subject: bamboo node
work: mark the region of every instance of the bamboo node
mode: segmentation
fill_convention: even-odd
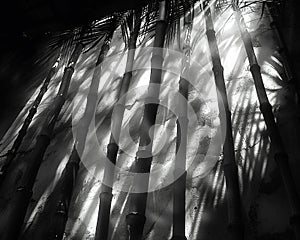
[[[206,35],[209,37],[215,37],[215,30],[213,29],[209,29],[207,30],[206,31]]]
[[[144,215],[137,212],[133,212],[129,213],[126,217],[126,221],[127,225],[138,228],[139,227],[143,227],[145,223],[146,219],[146,217]]]
[[[252,72],[256,71],[260,71],[260,66],[256,63],[252,64],[251,63],[250,70],[251,72],[254,71]]]
[[[137,152],[136,154],[137,158],[147,158],[152,157],[152,151],[148,149],[146,149],[147,145],[146,147],[140,147],[140,148]]]
[[[24,192],[28,194],[29,195],[33,194],[31,193],[33,192],[26,187],[24,186],[18,186],[16,191],[19,192]]]
[[[155,104],[159,105],[160,103],[160,99],[156,98],[158,97],[153,97],[149,96],[145,99],[145,105],[150,104]]]
[[[186,240],[188,239],[184,236],[174,235],[176,236],[173,236],[171,240]]]

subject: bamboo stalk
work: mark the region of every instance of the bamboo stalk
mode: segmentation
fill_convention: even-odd
[[[282,59],[284,71],[288,82],[291,82],[295,87],[296,92],[299,100],[300,94],[300,88],[292,68],[291,67],[291,63],[288,49],[285,42],[283,35],[278,26],[278,22],[274,19],[271,12],[269,8],[269,3],[265,4],[267,5],[266,10],[270,19],[270,26],[275,32],[277,39],[278,47],[278,51]]]
[[[187,176],[186,166],[187,135],[188,124],[187,103],[188,100],[189,82],[183,77],[188,75],[190,64],[190,47],[191,49],[190,43],[192,27],[192,21],[191,12],[189,12],[186,17],[186,36],[184,46],[184,51],[183,68],[179,83],[179,93],[184,97],[185,101],[181,100],[177,103],[178,113],[178,117],[176,122],[177,130],[176,151],[174,173],[174,179],[176,179],[173,184],[173,227],[172,240],[186,240],[185,231],[185,214],[186,196],[185,198],[186,190],[186,174]]]
[[[83,44],[78,43],[75,48],[64,72],[61,84],[57,95],[52,105],[52,108],[44,122],[41,132],[37,137],[36,143],[33,150],[26,161],[26,166],[19,179],[15,194],[13,196],[10,203],[11,208],[7,210],[8,212],[5,226],[3,228],[1,239],[4,240],[12,240],[17,239],[25,217],[26,211],[32,195],[32,189],[40,166],[45,152],[50,142],[54,127],[62,107],[64,104],[73,72],[74,72],[74,68],[83,48]]]
[[[112,196],[113,198],[112,189],[115,169],[114,168],[116,161],[119,148],[119,140],[125,108],[125,103],[126,99],[125,94],[127,93],[132,77],[132,72],[135,55],[136,44],[141,24],[141,14],[142,12],[141,9],[136,11],[135,16],[135,22],[133,30],[130,35],[128,47],[128,52],[125,72],[123,76],[122,83],[118,98],[119,99],[118,104],[114,107],[115,113],[115,119],[112,119],[113,123],[110,137],[110,141],[107,147],[107,157],[111,164],[105,166],[102,186],[101,187],[101,192],[99,196],[99,201],[98,218],[95,237],[95,240],[105,240],[108,238],[109,224],[111,206]]]
[[[38,226],[45,229],[36,231],[35,230],[34,237],[36,239],[53,239],[58,240],[63,238],[63,236],[68,218],[69,207],[78,172],[80,162],[80,158],[78,152],[81,154],[83,152],[90,123],[94,115],[94,109],[96,108],[98,92],[101,70],[100,64],[102,63],[109,49],[110,42],[115,28],[114,25],[111,32],[106,36],[98,57],[88,93],[85,111],[82,118],[79,122],[78,130],[75,142],[70,156],[60,179],[55,190],[51,194],[48,199],[54,202],[50,205],[53,206],[50,210],[50,219],[46,222],[48,226]]]
[[[243,17],[238,6],[234,4],[233,7],[235,18],[237,22],[249,61],[250,69],[254,82],[260,106],[261,112],[264,118],[271,144],[275,152],[274,155],[275,162],[277,163],[287,194],[290,203],[291,211],[290,224],[292,225],[296,238],[296,240],[300,240],[300,201],[299,197],[293,177],[289,165],[289,159],[287,154],[274,117],[271,104],[269,102],[263,82],[262,77],[251,40],[250,35],[248,31]]]
[[[112,30],[107,36],[101,48],[100,53],[98,57],[93,75],[91,82],[87,99],[86,108],[83,116],[79,124],[78,135],[74,144],[73,149],[62,175],[60,182],[60,186],[58,192],[52,193],[60,195],[56,198],[55,209],[55,213],[53,217],[50,222],[51,223],[47,231],[49,233],[43,235],[48,237],[49,239],[62,240],[65,228],[68,219],[68,215],[70,203],[79,167],[80,162],[80,158],[78,154],[82,154],[86,140],[90,123],[92,119],[97,102],[98,91],[100,79],[101,71],[101,64],[103,61],[109,50],[110,44],[115,28],[113,25]]]
[[[244,239],[244,227],[242,215],[242,206],[239,188],[238,170],[235,157],[233,136],[232,135],[232,130],[231,113],[228,101],[224,77],[223,68],[221,61],[215,33],[213,21],[209,4],[205,10],[206,32],[213,68],[214,78],[217,90],[217,94],[219,109],[224,107],[225,117],[221,114],[219,114],[222,129],[226,129],[225,135],[225,141],[223,147],[223,154],[224,158],[223,165],[226,184],[226,192],[228,216],[228,231],[229,239],[234,240],[240,240]]]
[[[7,172],[11,163],[16,156],[18,151],[30,125],[34,116],[35,116],[38,107],[42,99],[48,88],[50,81],[54,75],[58,66],[60,60],[60,56],[55,62],[45,79],[36,98],[35,99],[26,117],[20,130],[19,131],[17,136],[13,143],[12,147],[10,149],[7,154],[7,156],[1,169],[0,176],[0,185],[2,184],[5,178]]]
[[[148,93],[139,135],[140,139],[138,152],[136,154],[136,161],[132,170],[136,173],[150,173],[152,158],[151,154],[153,141],[152,142],[153,133],[148,132],[155,123],[159,99],[159,86],[162,80],[162,75],[163,53],[163,49],[165,38],[167,24],[165,16],[166,15],[165,0],[159,1],[159,16],[156,24],[154,45],[154,49],[152,55],[151,64],[150,85],[148,89]],[[148,193],[146,192],[139,193],[131,193],[131,201],[130,212],[126,217],[126,223],[128,228],[129,238],[131,240],[138,240],[142,239],[144,225],[146,220],[145,212]],[[148,189],[149,181],[149,177],[142,181],[138,177],[134,181],[138,189]]]

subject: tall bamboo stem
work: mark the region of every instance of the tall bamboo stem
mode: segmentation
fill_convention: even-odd
[[[80,161],[80,157],[77,153],[82,154],[86,140],[90,123],[92,119],[97,102],[98,91],[100,79],[101,71],[101,64],[103,61],[109,50],[111,40],[114,32],[115,26],[112,27],[113,30],[107,35],[101,48],[100,53],[98,57],[89,90],[85,111],[83,116],[79,123],[78,135],[76,136],[76,140],[71,154],[64,170],[60,181],[59,192],[55,192],[52,194],[58,194],[58,197],[56,199],[56,207],[54,215],[51,220],[47,232],[48,233],[43,235],[46,236],[50,239],[61,240],[63,236],[67,220],[68,220],[68,215],[70,203],[79,167]]]
[[[152,160],[152,156],[153,132],[149,133],[151,127],[155,124],[159,98],[159,86],[162,80],[162,76],[163,50],[167,25],[165,16],[166,14],[166,1],[164,0],[159,2],[159,16],[156,25],[154,45],[151,62],[150,85],[148,89],[148,94],[147,98],[140,130],[140,139],[138,152],[136,154],[136,160],[133,171],[136,173],[149,173],[150,171]],[[148,193],[147,192],[131,193],[131,201],[130,212],[126,217],[126,221],[128,228],[130,240],[138,240],[142,239],[144,225],[146,220],[145,212]],[[137,177],[134,182],[138,189],[148,189],[149,181],[147,178],[142,181]]]
[[[250,65],[250,69],[254,82],[260,106],[260,109],[263,116],[271,143],[274,150],[274,158],[279,168],[280,173],[286,190],[290,205],[292,214],[290,221],[294,231],[296,238],[296,240],[300,240],[300,202],[299,197],[295,183],[289,166],[289,159],[287,154],[274,117],[271,104],[269,102],[263,82],[259,64],[258,64],[252,43],[250,35],[248,31],[243,17],[239,8],[236,4],[233,4],[233,8],[236,21],[243,41]]]
[[[42,99],[48,88],[50,81],[54,75],[58,66],[60,60],[60,56],[55,62],[45,79],[36,98],[35,99],[26,117],[20,130],[19,131],[17,136],[13,143],[12,147],[10,149],[7,154],[7,156],[1,169],[0,176],[0,184],[3,184],[2,183],[5,178],[6,173],[12,161],[16,156],[18,151],[30,125],[34,116],[35,116],[38,107]]]
[[[18,236],[25,217],[26,211],[32,195],[32,189],[40,166],[45,152],[50,142],[56,121],[64,104],[72,76],[74,72],[74,68],[83,48],[83,44],[78,43],[75,48],[69,61],[67,66],[64,71],[61,84],[57,95],[52,105],[50,112],[44,122],[41,132],[37,137],[36,143],[33,150],[26,161],[26,166],[20,177],[16,191],[11,200],[7,216],[6,223],[3,227],[1,238],[3,240],[12,240],[17,239]]]
[[[239,188],[239,183],[238,170],[235,157],[233,136],[232,135],[232,130],[231,113],[228,101],[224,77],[223,68],[221,61],[214,28],[210,7],[209,4],[205,10],[206,32],[213,68],[214,78],[217,90],[218,103],[220,111],[224,108],[225,116],[219,114],[222,129],[226,129],[224,133],[225,135],[225,141],[223,147],[223,154],[224,158],[223,165],[226,184],[226,192],[228,215],[228,231],[229,239],[234,240],[240,240],[244,239],[244,227],[242,215],[242,206]]]
[[[298,82],[293,71],[291,63],[288,49],[285,41],[281,31],[280,30],[278,26],[278,23],[272,15],[272,14],[269,7],[269,3],[267,3],[267,5],[266,10],[270,19],[270,26],[274,31],[276,35],[277,39],[276,38],[278,45],[278,51],[281,57],[282,57],[282,61],[285,74],[287,81],[291,82],[295,87],[296,92],[298,97],[298,101],[299,101],[300,95],[300,87]]]
[[[113,119],[112,132],[110,137],[110,141],[107,147],[107,157],[111,164],[106,164],[104,171],[103,182],[101,188],[101,192],[99,196],[100,201],[99,202],[98,218],[95,237],[95,240],[105,240],[108,238],[109,224],[111,206],[112,196],[113,198],[112,189],[115,169],[114,168],[116,161],[119,148],[119,140],[125,108],[125,100],[126,102],[125,94],[127,93],[132,77],[132,72],[135,54],[136,44],[141,24],[141,14],[142,12],[141,9],[136,11],[135,16],[135,22],[133,30],[130,35],[128,47],[128,52],[125,72],[123,76],[122,83],[118,98],[119,99],[118,104],[114,107],[115,113],[115,118]]]
[[[186,17],[185,21],[186,27],[186,34],[184,46],[184,51],[183,68],[179,83],[179,93],[183,96],[185,100],[179,100],[177,107],[178,111],[178,118],[176,122],[177,128],[176,153],[175,159],[174,176],[175,181],[173,184],[173,227],[172,240],[186,240],[185,231],[185,207],[186,199],[185,195],[186,187],[186,174],[187,176],[186,166],[187,135],[188,124],[187,103],[188,99],[189,83],[184,77],[188,75],[190,64],[190,53],[191,55],[190,47],[191,49],[190,43],[192,27],[192,20],[191,12],[189,12]]]

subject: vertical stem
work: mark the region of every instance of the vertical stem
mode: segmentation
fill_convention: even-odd
[[[16,191],[11,200],[8,212],[5,226],[3,228],[1,238],[3,240],[8,240],[17,239],[18,236],[25,217],[26,211],[32,195],[32,189],[40,166],[45,152],[50,142],[52,134],[57,118],[65,101],[72,75],[73,75],[75,65],[81,53],[83,47],[82,43],[78,43],[75,48],[66,68],[65,69],[61,84],[57,95],[52,105],[52,109],[44,122],[41,132],[37,137],[36,143],[33,150],[26,161],[26,166],[20,178]]]
[[[214,78],[217,90],[218,103],[220,111],[224,106],[225,113],[225,117],[221,114],[219,115],[222,128],[226,129],[225,136],[225,141],[223,147],[224,160],[223,162],[224,174],[226,183],[227,191],[226,195],[227,199],[228,217],[228,229],[229,239],[234,240],[240,240],[244,239],[244,227],[242,215],[242,207],[239,188],[238,170],[235,158],[234,143],[232,133],[231,112],[229,107],[223,71],[223,66],[222,66],[214,28],[210,6],[207,6],[205,11],[206,31],[210,52],[213,68]]]
[[[137,40],[141,23],[141,15],[142,11],[140,8],[135,14],[135,22],[133,30],[130,35],[128,47],[128,52],[125,72],[123,76],[122,83],[120,91],[118,98],[120,100],[115,107],[115,117],[116,118],[112,119],[113,123],[111,131],[110,141],[107,147],[107,157],[111,163],[105,166],[102,186],[101,187],[101,192],[99,196],[100,201],[99,202],[98,218],[95,237],[95,240],[105,240],[108,238],[109,224],[111,205],[113,195],[112,194],[112,189],[115,171],[114,166],[116,163],[117,156],[119,148],[118,144],[122,125],[122,120],[124,115],[125,107],[125,94],[127,93],[132,77],[132,72],[135,54]]]
[[[55,195],[55,208],[53,212],[51,212],[51,219],[49,219],[49,223],[46,229],[41,232],[43,236],[41,237],[37,236],[37,239],[62,240],[68,218],[69,207],[77,175],[78,170],[79,168],[80,158],[75,148],[73,148],[71,155],[62,174],[62,176],[58,185],[58,191],[55,191],[51,194]]]
[[[56,201],[56,207],[53,218],[52,217],[47,236],[49,240],[51,239],[62,240],[65,228],[68,217],[69,207],[79,167],[80,162],[80,158],[79,154],[83,152],[90,123],[93,117],[94,111],[96,107],[98,94],[98,89],[100,80],[101,72],[101,64],[108,53],[115,26],[112,27],[113,30],[107,35],[101,48],[100,53],[98,57],[88,93],[86,106],[84,114],[80,121],[75,143],[73,147],[72,153],[64,170],[60,181],[60,185],[59,192],[54,192],[51,194],[57,194],[59,195]]]
[[[149,173],[150,171],[152,159],[152,144],[153,132],[149,133],[150,129],[155,123],[158,106],[160,88],[159,86],[162,80],[163,49],[167,25],[165,16],[166,14],[166,8],[165,10],[166,1],[164,0],[159,2],[159,16],[156,25],[154,45],[151,62],[150,85],[148,89],[148,94],[145,105],[143,117],[140,129],[140,139],[138,152],[136,154],[136,161],[134,167],[134,173]],[[146,219],[145,212],[148,193],[141,189],[148,189],[149,182],[149,178],[143,181],[137,178],[134,181],[137,191],[142,190],[142,192],[131,194],[131,208],[130,212],[126,217],[126,222],[128,227],[130,240],[138,240],[142,239],[143,230]]]
[[[274,155],[274,159],[278,166],[285,186],[289,201],[292,213],[290,220],[290,222],[295,232],[296,240],[300,240],[300,202],[295,183],[293,179],[291,171],[289,167],[289,160],[277,126],[275,120],[272,110],[272,106],[269,102],[263,82],[262,77],[259,66],[257,61],[249,32],[248,32],[242,15],[237,5],[233,5],[233,8],[235,16],[247,54],[250,65],[250,69],[254,82],[258,98],[260,105],[260,109],[265,121],[269,137],[273,148],[275,152]]]
[[[188,121],[187,106],[189,86],[189,82],[183,77],[188,75],[190,64],[190,42],[192,27],[192,21],[191,12],[189,12],[185,20],[186,22],[186,37],[184,45],[185,52],[184,50],[185,57],[183,60],[183,68],[179,83],[179,92],[184,98],[184,100],[180,100],[177,104],[178,111],[179,115],[176,123],[177,127],[177,132],[176,151],[174,172],[173,195],[173,233],[172,240],[186,240],[185,231],[185,210],[186,196],[185,198],[186,190],[186,160],[187,138]]]
[[[269,8],[269,3],[267,3],[267,5],[266,9],[271,22],[270,21],[270,26],[275,32],[277,39],[278,47],[278,51],[282,59],[285,75],[288,81],[292,83],[295,87],[298,99],[299,99],[300,95],[300,87],[298,82],[293,71],[291,63],[288,49],[285,41],[281,31],[280,30],[278,26],[278,22],[274,19],[271,12]]]

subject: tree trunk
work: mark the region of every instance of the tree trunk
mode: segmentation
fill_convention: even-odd
[[[225,141],[223,147],[223,157],[224,155],[223,166],[227,192],[226,192],[228,215],[228,235],[230,240],[240,240],[244,239],[244,227],[242,215],[242,207],[239,186],[238,168],[235,160],[234,143],[232,133],[231,113],[228,101],[223,71],[216,38],[214,28],[211,11],[209,5],[205,10],[206,32],[213,68],[214,78],[217,90],[218,103],[220,111],[224,108],[225,116],[219,114],[222,129],[226,129],[227,130],[221,134],[225,135]]]
[[[289,167],[289,161],[288,156],[286,152],[272,111],[272,107],[269,102],[263,82],[262,77],[259,66],[257,61],[252,43],[251,38],[247,30],[246,25],[243,18],[238,6],[234,5],[233,4],[233,8],[235,16],[247,54],[250,65],[250,69],[254,82],[260,106],[261,112],[264,118],[271,144],[274,150],[274,158],[279,168],[286,190],[290,204],[292,215],[290,219],[290,222],[295,232],[296,240],[300,240],[300,202],[295,183],[293,179],[291,171]]]
[[[40,89],[40,91],[33,103],[25,119],[21,128],[18,133],[17,137],[14,141],[12,146],[10,150],[8,151],[7,156],[1,169],[0,176],[0,186],[3,182],[3,181],[11,163],[16,156],[20,146],[24,138],[25,137],[30,124],[31,124],[33,118],[37,111],[37,109],[42,99],[48,88],[50,81],[54,75],[55,73],[60,60],[60,56],[54,64],[49,72]]]
[[[11,200],[10,207],[7,211],[7,216],[6,223],[2,230],[1,237],[2,240],[12,240],[17,239],[18,236],[25,217],[26,211],[32,195],[32,189],[40,166],[45,152],[50,142],[55,124],[66,98],[72,75],[73,75],[75,65],[80,55],[83,48],[83,44],[78,43],[75,48],[66,68],[65,69],[59,91],[52,105],[50,112],[44,122],[41,132],[37,137],[36,143],[33,150],[29,155],[28,159],[26,159],[26,165],[19,179],[16,191]]]
[[[176,152],[175,161],[174,173],[173,194],[173,233],[172,240],[186,240],[185,231],[185,212],[186,200],[185,196],[186,192],[186,177],[187,173],[186,168],[186,159],[187,137],[188,124],[187,103],[188,99],[189,83],[183,76],[187,76],[189,71],[190,63],[190,47],[191,49],[190,43],[193,20],[190,11],[185,19],[186,29],[186,36],[184,45],[183,49],[185,49],[184,52],[183,67],[182,72],[179,83],[179,94],[183,96],[185,100],[181,100],[177,103],[178,113],[178,118],[176,122],[177,128]]]
[[[140,128],[140,139],[138,152],[136,154],[136,161],[134,167],[133,172],[138,173],[150,173],[152,158],[153,133],[148,132],[155,123],[158,106],[160,88],[159,88],[162,78],[163,50],[166,32],[167,23],[165,18],[166,12],[166,1],[164,0],[159,2],[159,16],[156,25],[154,45],[151,62],[150,85],[148,89],[148,95],[146,100],[142,122]],[[148,193],[143,191],[148,188],[149,182],[149,178],[143,179],[143,181],[137,177],[133,180],[137,190],[141,189],[145,189],[140,192],[131,194],[131,201],[130,212],[126,217],[126,221],[129,233],[129,240],[138,240],[142,239],[144,225],[146,220],[145,212]],[[143,174],[144,177],[147,174]]]
[[[96,229],[95,240],[106,240],[108,237],[109,223],[111,206],[112,196],[112,189],[115,171],[114,166],[116,164],[116,160],[119,148],[118,144],[120,135],[125,108],[125,100],[126,102],[125,94],[127,93],[132,77],[132,72],[135,54],[136,44],[141,24],[141,15],[142,11],[140,8],[135,14],[135,21],[133,31],[131,32],[128,47],[128,53],[126,66],[125,73],[123,76],[120,92],[118,97],[119,101],[115,108],[115,117],[116,118],[112,119],[113,123],[111,131],[110,141],[107,147],[107,157],[111,164],[105,166],[103,179],[101,188],[101,192],[99,196],[99,205],[97,225]]]

